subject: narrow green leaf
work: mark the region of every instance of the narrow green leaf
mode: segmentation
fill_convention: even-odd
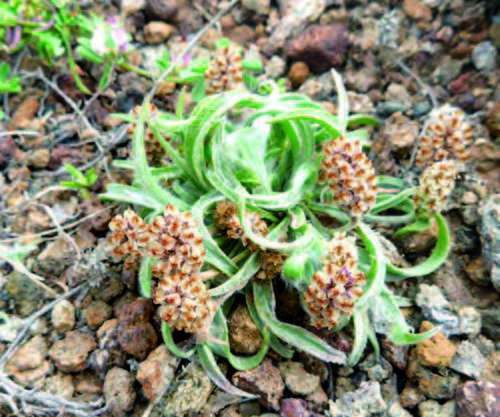
[[[451,240],[448,226],[446,221],[442,215],[437,213],[433,216],[436,222],[438,235],[436,244],[430,256],[424,261],[418,265],[407,268],[400,268],[395,266],[390,263],[387,264],[387,271],[398,279],[423,276],[431,273],[438,269],[447,259],[450,249]]]
[[[242,289],[243,289],[253,276],[257,273],[260,268],[261,264],[257,253],[254,253],[249,257],[239,271],[235,275],[231,277],[222,284],[214,288],[210,289],[210,296],[215,297],[226,296]]]
[[[99,196],[101,199],[113,201],[146,207],[156,210],[162,210],[164,204],[149,193],[139,188],[122,184],[114,183],[116,184],[111,184],[107,187],[107,191]]]
[[[310,243],[314,236],[312,225],[306,224],[304,233],[300,237],[293,241],[289,242],[279,242],[259,235],[254,232],[251,224],[249,218],[245,216],[246,208],[245,210],[246,205],[244,201],[241,201],[239,205],[239,214],[240,222],[247,237],[260,247],[271,250],[286,252],[292,251],[306,246]]]
[[[314,212],[324,214],[338,221],[343,225],[349,225],[351,222],[351,217],[346,213],[333,205],[313,202],[310,202],[306,205]]]
[[[256,310],[253,300],[253,293],[251,288],[247,287],[245,294],[247,309],[250,316],[252,320],[256,325],[261,333],[267,328],[265,326],[259,317]],[[294,354],[294,350],[289,348],[280,341],[276,336],[271,333],[270,336],[270,348],[283,357],[287,359],[291,359]]]
[[[414,195],[416,191],[416,187],[411,187],[413,188],[406,189],[381,201],[376,203],[374,207],[370,210],[370,214],[377,214],[384,211],[389,209],[396,208],[405,200]]]
[[[70,174],[73,179],[81,184],[85,184],[86,180],[86,179],[83,173],[78,170],[75,166],[70,163],[66,163],[63,168]]]
[[[205,213],[209,207],[218,202],[224,200],[225,197],[214,191],[200,198],[192,207],[191,210],[193,217],[197,222],[201,234],[202,234],[204,246],[207,252],[207,262],[218,269],[226,275],[231,276],[235,274],[238,269],[235,263],[223,252],[215,241],[204,223]]]
[[[334,348],[324,341],[301,327],[282,322],[276,319],[272,308],[273,302],[272,287],[270,283],[263,283],[253,282],[253,292],[257,314],[264,324],[269,328],[271,332],[287,343],[318,358],[327,362],[342,364],[346,364],[346,357],[344,353]]]
[[[212,382],[223,391],[229,394],[241,397],[252,399],[256,398],[256,396],[240,389],[231,384],[227,379],[220,369],[210,348],[205,344],[199,344],[196,349],[199,361]]]
[[[305,120],[320,125],[326,132],[330,134],[332,138],[336,138],[342,136],[342,127],[338,123],[335,118],[325,111],[309,109],[305,109],[303,110],[291,111],[287,114],[277,116],[270,120],[271,124],[280,123],[287,120]]]
[[[414,222],[407,225],[397,230],[394,234],[394,238],[401,238],[409,234],[417,233],[421,233],[426,231],[430,229],[432,225],[431,219],[427,217],[418,217]]]
[[[174,355],[179,358],[188,359],[192,357],[196,350],[196,348],[193,348],[187,351],[185,351],[178,347],[173,339],[171,327],[163,320],[161,324],[162,337],[165,344],[168,350]]]
[[[149,256],[144,256],[141,261],[138,278],[139,286],[139,291],[142,297],[151,298],[152,294],[152,270],[151,270],[153,263],[153,259]]]
[[[331,73],[336,87],[337,93],[337,108],[338,120],[342,134],[344,135],[346,134],[348,119],[349,111],[349,107],[347,93],[341,77],[339,73],[335,69],[331,69]]]
[[[99,81],[98,87],[99,91],[104,91],[109,85],[114,68],[114,63],[113,61],[109,61],[105,63],[102,74]]]
[[[362,356],[367,344],[370,325],[366,309],[361,310],[355,310],[353,314],[354,332],[354,342],[353,347],[349,355],[348,360],[348,365],[352,367],[358,363]]]
[[[235,369],[242,371],[257,367],[262,361],[266,355],[269,347],[270,336],[269,331],[265,328],[261,331],[262,341],[260,348],[255,354],[247,357],[235,355],[230,351],[229,334],[226,318],[221,308],[216,313],[210,329],[210,334],[213,341],[207,344],[213,352],[226,358]]]
[[[366,225],[362,223],[358,224],[357,231],[362,240],[371,261],[371,266],[366,278],[368,279],[363,294],[356,303],[356,308],[362,309],[372,297],[376,297],[382,289],[384,284],[386,272],[386,260],[376,234]]]
[[[378,126],[380,123],[379,119],[378,119],[374,116],[366,114],[357,114],[349,117],[348,122],[348,127],[367,126]]]
[[[132,142],[132,146],[135,169],[135,176],[144,189],[148,191],[156,200],[161,202],[163,205],[172,204],[180,210],[188,210],[189,206],[183,201],[161,187],[157,179],[152,174],[147,160],[144,143],[145,123],[146,118],[150,117],[149,112],[149,107],[148,103],[144,103],[139,116],[136,122]]]
[[[413,333],[410,327],[407,323],[401,311],[393,294],[388,288],[384,288],[378,301],[383,304],[387,319],[392,325],[388,336],[391,341],[396,344],[401,345],[413,344],[418,343],[431,337],[437,333],[440,329],[439,325],[428,331],[421,333]]]

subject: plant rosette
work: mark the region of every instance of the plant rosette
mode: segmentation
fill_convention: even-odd
[[[377,175],[363,151],[369,144],[367,126],[376,125],[378,121],[369,115],[350,115],[346,92],[339,75],[332,71],[338,95],[337,114],[333,115],[304,95],[284,92],[270,82],[263,95],[242,90],[229,91],[203,97],[187,117],[182,110],[172,114],[159,111],[147,103],[131,115],[122,116],[132,124],[132,159],[114,162],[116,166],[134,172],[133,185],[111,184],[101,198],[130,205],[140,216],[129,210],[128,218],[120,217],[113,223],[113,243],[121,248],[114,255],[133,255],[126,265],[136,270],[142,295],[153,298],[161,317],[164,341],[172,353],[182,358],[197,357],[217,386],[236,395],[252,397],[229,383],[217,364],[217,357],[225,357],[236,370],[252,369],[261,362],[269,349],[289,359],[295,350],[301,350],[327,362],[353,365],[358,363],[369,341],[377,355],[380,350],[371,318],[382,313],[387,324],[383,334],[396,344],[413,344],[432,336],[438,329],[415,334],[400,311],[401,298],[393,295],[389,281],[431,274],[446,260],[450,245],[449,231],[444,217],[434,210],[417,211],[416,194],[422,202],[422,191],[398,178]],[[376,228],[379,224],[403,228],[402,234],[421,230],[411,224],[436,221],[438,232],[437,243],[429,258],[422,263],[408,268],[396,267],[387,259]],[[352,327],[353,349],[348,354],[338,350],[310,331],[276,318],[275,282],[280,279],[299,294],[312,326],[335,332],[341,328]],[[232,353],[229,342],[227,318],[235,304],[243,301],[262,338],[261,346],[253,356],[240,356]],[[150,166],[145,149],[145,133],[151,134],[163,148],[170,161],[167,165]],[[176,343],[178,331],[193,336],[181,344]]]

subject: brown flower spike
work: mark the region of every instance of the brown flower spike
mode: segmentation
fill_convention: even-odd
[[[324,158],[321,165],[321,169],[320,180],[328,184],[334,195],[334,200],[342,206],[349,210],[354,217],[358,217],[365,213],[372,208],[375,203],[377,189],[376,184],[376,177],[374,168],[371,162],[363,152],[360,142],[351,140],[342,137],[331,141],[324,144],[323,151]]]
[[[286,258],[284,254],[274,251],[268,250],[261,253],[261,258],[262,262],[261,269],[257,272],[256,277],[259,279],[272,279],[280,275],[282,270],[283,265]]]
[[[218,49],[215,54],[214,58],[211,62],[209,67],[205,73],[206,89],[206,94],[213,94],[234,89],[242,84],[243,76],[242,58],[238,49],[234,44],[227,47]]]
[[[258,249],[257,245],[255,244],[246,237],[239,219],[236,205],[234,203],[227,201],[222,201],[217,204],[214,217],[216,225],[220,229],[225,231],[227,236],[231,239],[242,239],[243,245],[248,247],[251,251],[257,251]],[[257,234],[265,237],[268,233],[268,226],[258,213],[250,212],[246,213],[252,226],[252,231]]]
[[[420,185],[415,196],[415,203],[419,210],[429,210],[435,212],[439,212],[445,209],[449,195],[453,190],[455,183],[455,178],[457,174],[457,165],[455,161],[444,160],[436,163],[425,169],[421,176]]]
[[[156,165],[160,165],[165,157],[166,153],[160,143],[156,138],[153,133],[150,127],[146,126],[144,133],[144,145],[147,158],[149,163]],[[158,108],[153,104],[149,104],[149,109],[151,118],[154,118],[157,112]],[[140,114],[141,110],[141,106],[136,106],[132,111],[133,115],[137,118]],[[128,131],[129,135],[133,135],[134,131],[136,127],[135,123],[130,125]],[[169,141],[170,137],[165,139]]]
[[[159,311],[160,317],[175,329],[185,331],[191,333],[196,333],[204,328],[213,311],[213,306],[207,289],[198,273],[194,273],[189,275],[182,275],[178,273],[173,273],[168,275],[164,275],[159,281],[153,292],[153,301],[157,304],[161,304]]]
[[[116,216],[110,223],[111,234],[109,240],[114,245],[113,255],[121,258],[126,256],[126,265],[137,267],[140,256],[149,255],[155,257],[156,262],[153,268],[153,274],[157,279],[153,291],[153,301],[160,306],[160,316],[174,328],[188,332],[196,332],[206,327],[207,320],[213,311],[213,305],[206,287],[199,273],[204,261],[205,253],[201,236],[197,230],[195,221],[189,212],[184,213],[180,212],[172,205],[167,205],[162,216],[156,217],[149,226],[133,210],[128,210],[122,215]]]
[[[118,215],[113,218],[109,224],[111,232],[108,239],[113,248],[112,255],[116,258],[121,259],[125,258],[124,265],[126,269],[131,270],[136,269],[142,252],[149,240],[149,235],[146,224],[141,217],[136,214],[133,210],[128,209],[122,215]]]
[[[323,269],[315,273],[304,295],[304,303],[311,317],[312,324],[317,328],[323,328],[332,329],[336,327],[342,317],[349,317],[352,313],[355,301],[364,293],[362,287],[365,282],[365,275],[357,269],[357,250],[355,246],[354,238],[347,237],[343,234],[338,234],[329,244],[328,253],[324,260]]]
[[[148,254],[156,258],[158,262],[153,266],[153,274],[157,277],[161,278],[172,273],[178,273],[186,275],[195,273],[199,271],[204,261],[205,251],[202,238],[197,229],[196,223],[189,212],[181,213],[172,205],[167,205],[162,216],[154,218],[149,227],[150,243],[147,248]]]
[[[469,157],[469,149],[473,139],[473,131],[472,127],[465,119],[465,113],[460,109],[446,104],[431,112],[427,125],[420,139],[420,145],[416,157],[416,165],[420,167],[425,167],[435,162],[447,159],[456,159],[462,161],[466,161]]]

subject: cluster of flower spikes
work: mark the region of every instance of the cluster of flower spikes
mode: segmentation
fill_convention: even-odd
[[[433,212],[439,212],[446,208],[446,204],[449,196],[453,190],[457,173],[457,165],[456,161],[444,160],[435,163],[424,170],[420,179],[420,184],[414,199],[418,210],[423,211],[429,210]]]
[[[161,164],[166,155],[165,151],[158,140],[155,137],[152,130],[146,126],[144,134],[144,145],[147,158],[150,164],[157,165]],[[150,113],[153,118],[158,109],[154,104],[150,103],[149,108]],[[136,106],[132,111],[132,115],[139,116],[141,110],[141,106]],[[135,129],[135,124],[131,124],[128,131],[129,135],[132,135]],[[170,138],[165,139],[170,141]]]
[[[217,49],[214,57],[205,73],[206,89],[206,94],[215,94],[224,91],[228,91],[236,88],[243,83],[243,73],[242,56],[237,46],[231,44],[229,46]]]
[[[323,159],[321,164],[320,181],[328,184],[333,193],[334,200],[350,212],[353,217],[358,217],[370,210],[375,203],[377,190],[375,170],[371,162],[363,152],[360,142],[355,140],[349,140],[343,137],[325,143],[323,147]]]
[[[335,328],[343,317],[350,317],[353,311],[354,303],[362,295],[365,278],[364,274],[358,270],[358,263],[357,252],[354,237],[348,237],[342,233],[338,233],[329,243],[328,252],[324,260],[322,269],[314,274],[311,281],[304,294],[304,302],[307,310],[311,317],[313,327],[331,329]]]
[[[160,317],[175,329],[193,333],[197,332],[205,328],[207,321],[213,313],[213,306],[207,289],[200,274],[200,270],[203,264],[205,255],[201,236],[197,230],[196,223],[189,212],[179,212],[173,205],[167,205],[162,216],[155,217],[148,226],[141,219],[140,240],[140,245],[134,253],[138,255],[148,255],[154,257],[156,261],[152,269],[153,275],[157,280],[154,287],[152,297],[154,303],[160,305],[159,311]],[[117,233],[116,226],[122,225],[121,216],[116,216],[111,223],[115,229],[112,233]],[[127,210],[128,216],[134,215],[134,219],[139,218],[133,211]],[[118,256],[124,251],[120,250]],[[113,234],[111,240],[113,244]]]
[[[420,143],[415,162],[417,166],[424,168],[436,161],[456,159],[463,162],[467,160],[469,156],[469,149],[473,139],[473,127],[465,120],[465,113],[460,109],[446,104],[432,111],[426,126],[420,138]]]
[[[261,249],[245,235],[237,213],[237,208],[234,203],[227,201],[222,201],[217,204],[214,217],[217,227],[225,232],[228,238],[237,240],[241,239],[243,245],[249,248],[253,253]],[[275,251],[260,251],[262,263],[261,268],[255,276],[260,279],[271,279],[279,275],[281,272],[285,257],[283,254]],[[264,220],[257,213],[251,212],[246,214],[250,221],[253,232],[259,235],[266,236],[269,232],[268,227]]]

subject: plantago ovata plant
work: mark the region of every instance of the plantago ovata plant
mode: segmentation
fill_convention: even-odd
[[[134,171],[133,185],[111,184],[102,198],[132,205],[145,221],[137,221],[137,242],[129,253],[140,253],[138,277],[142,295],[153,299],[158,306],[163,325],[164,341],[172,352],[182,358],[197,356],[215,384],[231,393],[244,396],[251,396],[231,385],[217,366],[216,356],[225,357],[235,369],[242,370],[258,366],[269,349],[290,358],[294,349],[304,351],[328,362],[353,365],[360,359],[368,342],[379,352],[377,337],[371,320],[372,312],[383,313],[387,324],[384,335],[397,344],[411,344],[432,336],[437,329],[415,334],[400,311],[398,301],[388,285],[389,281],[431,274],[446,260],[450,243],[448,228],[436,199],[425,175],[420,189],[393,177],[377,176],[358,139],[368,136],[362,125],[375,125],[377,120],[365,115],[349,115],[345,89],[338,74],[333,72],[338,94],[338,114],[334,117],[319,104],[300,94],[283,92],[269,83],[264,90],[269,94],[259,95],[241,89],[205,96],[187,117],[151,110],[149,103],[127,118],[133,125],[133,155],[131,161],[118,161],[117,166]],[[436,221],[438,232],[436,247],[423,263],[407,268],[397,267],[386,257],[375,226],[380,224],[401,227],[400,235],[418,230],[414,223],[423,220]],[[275,284],[279,278],[299,294],[312,326],[334,332],[353,325],[353,350],[346,355],[306,329],[280,320],[276,316]],[[226,319],[234,300],[243,296],[252,319],[262,335],[261,347],[253,356],[237,356],[231,352]],[[171,162],[166,165],[150,166],[145,147],[145,132],[152,132]],[[179,331],[191,334],[192,338],[181,347],[174,342]],[[120,216],[118,225],[125,224]],[[116,220],[112,228],[116,234]]]

